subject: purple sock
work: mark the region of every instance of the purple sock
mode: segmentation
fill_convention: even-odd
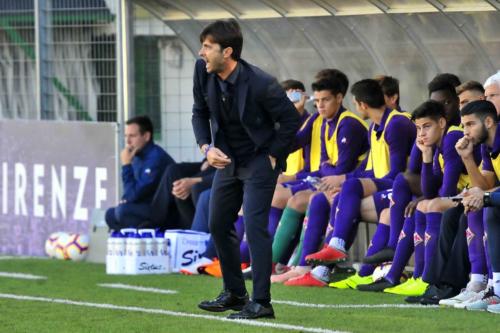
[[[364,277],[371,275],[375,269],[376,266],[375,265],[367,264],[363,264],[360,269],[358,273],[359,276]]]
[[[333,237],[339,238],[345,241],[348,237],[360,214],[360,207],[363,196],[363,188],[359,179],[355,178],[352,178],[347,180],[343,183],[341,192],[339,194],[339,199],[337,211],[335,213],[335,221]]]
[[[395,250],[395,254],[391,268],[385,278],[392,283],[396,284],[399,280],[404,269],[413,252],[414,248],[414,238],[413,236],[415,232],[415,220],[414,215],[412,217],[406,218]]]
[[[238,216],[238,218],[235,223],[235,227],[237,236],[240,241],[240,243],[243,239],[244,231],[244,220],[243,216]]]
[[[493,272],[489,255],[488,248],[488,238],[487,229],[488,231],[487,225],[487,221],[484,214],[483,215],[483,231],[484,229],[483,243],[485,255],[486,263],[488,271],[488,278],[491,279],[493,278]]]
[[[338,195],[334,197],[330,211],[330,218],[329,223],[327,227],[325,239],[324,243],[327,245],[333,236],[333,231],[335,224],[335,215],[338,207],[339,199],[339,195]]]
[[[330,223],[327,227],[324,243],[325,244],[329,244],[330,241],[333,235],[333,227],[332,229]]]
[[[382,250],[386,246],[390,231],[390,226],[380,223],[377,226],[377,228],[368,248],[365,256],[370,256]],[[363,264],[358,274],[361,276],[367,276],[372,274],[375,267],[374,265]]]
[[[268,232],[271,238],[272,239],[273,239],[277,229],[280,220],[284,209],[280,209],[275,207],[271,207],[269,215],[269,217]]]
[[[246,240],[246,233],[243,237],[243,239],[240,244],[240,258],[242,263],[250,263],[251,261],[250,256],[250,252],[248,244]]]
[[[424,267],[422,275],[424,277],[428,276],[429,273],[428,270],[431,269],[431,261],[435,254],[437,249],[440,229],[442,213],[435,212],[425,213],[426,218],[425,241],[425,258]]]
[[[483,210],[478,210],[480,211],[471,212],[467,215],[468,223],[468,227],[466,231],[466,234],[468,246],[469,260],[471,264],[471,274],[487,274],[487,267],[485,255],[485,250],[483,240],[484,233],[483,220]]]
[[[424,241],[425,235],[426,221],[425,214],[417,210],[415,213],[415,231],[413,237],[414,242],[415,264],[413,276],[415,278],[421,277],[423,272],[425,259],[425,246]]]
[[[359,224],[359,220],[356,220],[353,226],[345,243],[345,248],[347,251],[350,250],[350,249],[354,242],[356,238],[358,231]]]
[[[304,235],[302,251],[299,266],[306,266],[305,257],[317,251],[325,234],[325,231],[329,221],[330,205],[324,194],[317,194],[312,199],[309,206],[309,217],[306,226],[306,219],[304,219]]]
[[[369,247],[367,250],[366,256],[370,256],[378,252],[384,248],[386,247],[390,234],[390,226],[385,224],[379,223],[377,226],[376,230],[372,239]]]
[[[388,243],[388,247],[395,249],[397,245],[400,234],[405,220],[404,216],[404,212],[407,205],[412,199],[412,193],[408,183],[406,179],[402,173],[397,175],[397,176],[393,184],[393,191],[392,198],[393,204],[390,209],[390,227],[391,225],[390,237]]]

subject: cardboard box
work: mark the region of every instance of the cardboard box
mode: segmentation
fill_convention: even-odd
[[[165,231],[165,238],[169,239],[170,246],[171,264],[173,272],[179,272],[182,268],[192,264],[200,259],[201,256],[205,251],[211,234],[189,230],[174,229]]]

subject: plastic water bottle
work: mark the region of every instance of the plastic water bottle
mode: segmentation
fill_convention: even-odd
[[[116,259],[116,254],[115,250],[116,246],[116,240],[120,232],[116,231],[113,231],[108,237],[107,242],[107,246],[106,267],[106,273],[109,274],[117,274],[118,272],[118,267]]]
[[[128,254],[134,257],[138,257],[143,255],[142,237],[141,236],[138,232],[135,232],[134,234],[127,238],[127,250]]]
[[[126,243],[125,235],[120,232],[117,232],[115,237],[114,238],[114,249],[113,249],[117,274],[121,274],[125,273],[125,265],[126,245],[125,241]]]
[[[142,239],[144,246],[144,256],[151,258],[151,257],[155,256],[157,252],[157,248],[154,240],[155,230],[153,229],[140,229],[139,233]]]
[[[121,229],[121,233],[123,236],[125,240],[125,255],[127,256],[132,255],[132,252],[133,240],[136,233],[136,229],[128,228],[124,229]]]
[[[124,273],[129,274],[135,274],[136,268],[136,263],[138,254],[140,254],[141,250],[141,242],[140,235],[137,234],[136,229],[130,228],[122,229],[121,232],[125,238],[125,245],[124,268]]]
[[[107,256],[114,256],[115,254],[114,249],[115,251],[115,239],[116,239],[118,234],[121,234],[115,230],[108,235],[107,244]]]
[[[163,271],[166,273],[170,273],[171,271],[170,261],[169,250],[168,242],[169,240],[165,238],[164,232],[160,231],[157,231],[155,236],[155,240],[157,248],[158,263],[166,268]]]

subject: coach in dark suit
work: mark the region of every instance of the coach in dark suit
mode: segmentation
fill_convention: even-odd
[[[251,319],[263,317],[274,317],[270,293],[270,278],[272,267],[272,241],[267,231],[268,216],[278,174],[285,168],[286,160],[294,136],[300,125],[299,115],[276,80],[268,74],[240,59],[243,41],[240,27],[235,20],[211,22],[200,34],[201,47],[199,54],[203,59],[196,62],[193,87],[194,100],[192,122],[197,142],[209,163],[217,169],[214,179],[210,203],[209,226],[221,264],[224,286],[222,293],[214,300],[200,302],[199,307],[207,311],[222,312],[230,309],[241,311],[231,314],[228,319]],[[250,302],[240,267],[239,243],[234,226],[238,211],[243,203],[246,232],[251,254],[253,278],[253,294]]]

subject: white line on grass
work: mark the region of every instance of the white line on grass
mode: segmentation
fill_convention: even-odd
[[[43,257],[25,256],[0,256],[0,260],[10,260],[27,259],[40,259],[44,260],[51,259],[47,257]]]
[[[260,327],[265,327],[303,332],[320,333],[348,333],[346,332],[336,331],[322,328],[306,327],[287,324],[250,320],[231,320],[224,317],[171,311],[168,310],[116,305],[111,304],[83,302],[61,299],[40,297],[24,295],[19,295],[0,293],[0,298],[9,299],[29,301],[35,301],[62,304],[104,309],[119,310],[144,313],[157,314],[178,317],[184,317],[218,321],[229,323],[235,323],[239,325],[244,325]]]
[[[176,294],[179,292],[175,290],[162,289],[146,287],[139,286],[129,285],[118,283],[100,283],[102,284],[97,284],[98,286],[108,288],[124,289],[144,292],[148,292],[162,294]]]
[[[426,306],[418,304],[319,304],[298,302],[294,301],[280,300],[272,300],[272,304],[280,304],[300,307],[315,308],[343,309],[354,308],[407,308],[411,309],[416,308],[434,308],[438,306]],[[124,289],[162,294],[174,294],[178,292],[174,290],[169,290],[145,287],[120,284],[107,284],[98,284],[98,286],[111,288]]]
[[[422,309],[431,308],[435,308],[439,306],[426,306],[418,304],[321,304],[305,303],[293,301],[277,300],[272,300],[272,304],[281,304],[301,307],[318,308],[345,309],[343,308],[418,308]]]
[[[46,279],[48,278],[44,276],[40,276],[29,274],[20,273],[4,272],[0,272],[0,277],[14,278],[18,279],[35,280],[41,280]]]

